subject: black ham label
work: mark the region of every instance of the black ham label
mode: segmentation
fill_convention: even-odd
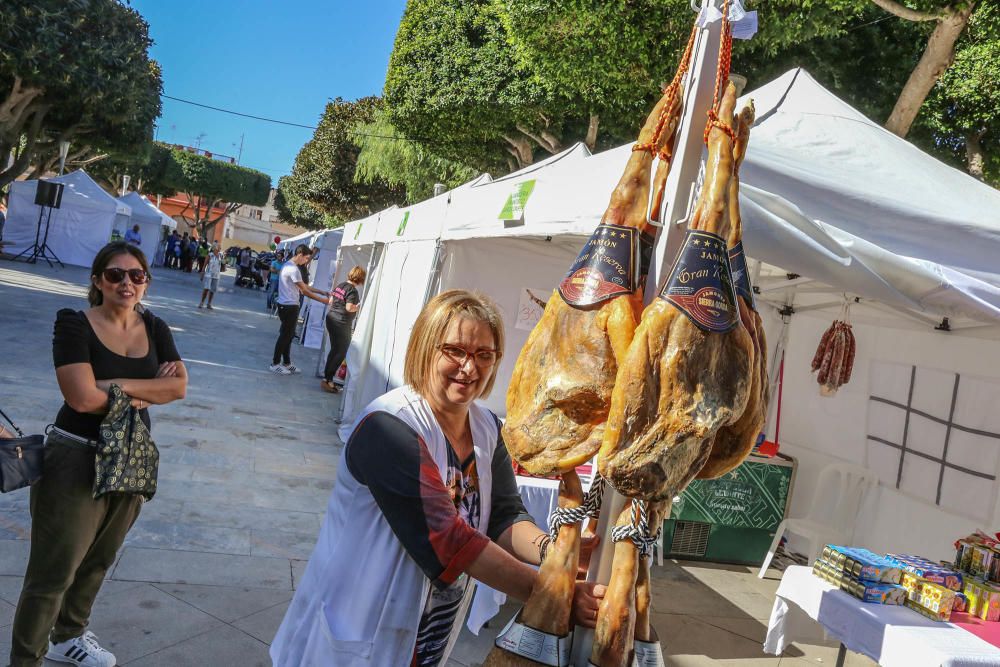
[[[633,293],[640,284],[641,257],[643,252],[640,248],[640,233],[636,228],[601,223],[595,230],[582,249],[559,287],[560,294],[567,304],[576,307],[587,307],[602,303],[614,297]],[[651,243],[647,255],[652,253]]]
[[[689,229],[660,296],[675,306],[703,330],[720,333],[730,331],[739,322],[739,318],[726,241],[716,234]]]
[[[744,249],[741,241],[729,249],[729,258],[732,274],[732,279],[737,295],[743,297],[747,305],[755,311],[757,310],[751,284],[749,278],[749,274]]]

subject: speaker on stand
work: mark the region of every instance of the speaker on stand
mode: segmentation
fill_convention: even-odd
[[[64,185],[55,181],[38,180],[34,202],[39,208],[39,216],[36,225],[36,236],[34,244],[17,255],[14,259],[27,255],[26,263],[36,263],[38,257],[42,257],[52,268],[52,259],[62,267],[64,266],[61,261],[47,244],[52,212],[52,210],[60,208]],[[41,230],[43,217],[47,208],[49,213],[46,217],[44,235]]]

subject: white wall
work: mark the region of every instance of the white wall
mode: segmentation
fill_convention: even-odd
[[[853,378],[832,397],[822,397],[809,367],[819,341],[837,313],[809,313],[794,314],[785,359],[783,400],[780,433],[781,451],[798,458],[798,472],[789,516],[802,516],[808,509],[818,472],[829,463],[844,461],[865,465],[867,446],[867,420],[870,366],[873,361],[903,363],[1000,380],[1000,342],[931,330],[918,330],[853,323],[857,347]],[[914,553],[937,559],[953,558],[952,542],[977,528],[994,531],[1000,528],[1000,508],[994,507],[988,526],[969,518],[953,514],[882,484],[865,505],[855,529],[855,543],[876,550]],[[780,327],[779,320],[771,309],[764,322],[772,352]],[[772,421],[769,440],[775,435]]]

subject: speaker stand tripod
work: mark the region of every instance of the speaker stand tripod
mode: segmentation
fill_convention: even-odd
[[[27,254],[26,263],[33,264],[37,262],[37,258],[40,257],[46,261],[50,267],[54,267],[51,260],[53,260],[65,269],[64,265],[47,243],[52,213],[52,207],[39,206],[39,217],[36,226],[36,236],[34,244],[24,250],[12,259],[16,260]],[[48,210],[48,215],[46,218],[44,236],[41,232],[42,220],[46,207]]]

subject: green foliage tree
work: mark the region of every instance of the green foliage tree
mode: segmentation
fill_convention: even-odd
[[[545,82],[518,63],[501,20],[498,6],[491,0],[409,0],[398,31],[386,76],[385,97],[389,122],[409,137],[435,141],[434,150],[441,156],[483,170],[531,164],[535,147],[550,153],[561,151],[564,113]]]
[[[170,157],[164,163],[162,176],[157,175],[161,186],[185,194],[190,208],[181,215],[189,226],[198,230],[199,237],[204,239],[211,238],[211,233],[216,224],[243,204],[262,206],[266,203],[270,192],[271,182],[270,176],[259,171],[179,149],[170,149]]]
[[[287,178],[282,189],[283,205],[293,217],[285,221],[300,224],[314,219],[302,208],[303,201],[321,215],[325,226],[338,226],[347,221],[365,216],[394,204],[401,203],[405,195],[401,188],[392,186],[381,179],[374,179],[370,182],[360,182],[354,179],[360,147],[351,139],[350,132],[356,125],[372,122],[381,103],[378,97],[365,97],[353,102],[337,98],[329,102],[311,140],[300,149],[291,174]]]
[[[86,164],[88,160],[111,153],[125,154],[140,150],[151,141],[153,121],[159,115],[162,84],[159,66],[147,56],[150,41],[147,25],[138,12],[117,0],[6,0],[0,4],[0,166],[13,156],[13,164],[0,171],[0,186],[10,182],[34,165],[36,174],[52,168],[57,161],[59,142],[71,141],[70,164]]]
[[[993,3],[982,3],[973,16],[965,33],[957,46],[954,63],[941,77],[931,92],[917,122],[931,134],[927,143],[948,156],[954,162],[965,167],[971,175],[996,187],[1000,186],[1000,7]]]
[[[350,134],[352,141],[362,148],[357,160],[356,178],[365,183],[384,182],[404,190],[407,202],[416,203],[433,195],[434,184],[441,183],[451,189],[475,177],[476,171],[459,163],[439,156],[433,150],[433,146],[420,141],[408,139],[391,125],[384,113],[380,112],[372,123],[357,124]]]
[[[298,181],[290,175],[279,177],[274,205],[280,218],[283,222],[307,229],[320,229],[336,226],[334,222],[303,199],[297,188]]]

